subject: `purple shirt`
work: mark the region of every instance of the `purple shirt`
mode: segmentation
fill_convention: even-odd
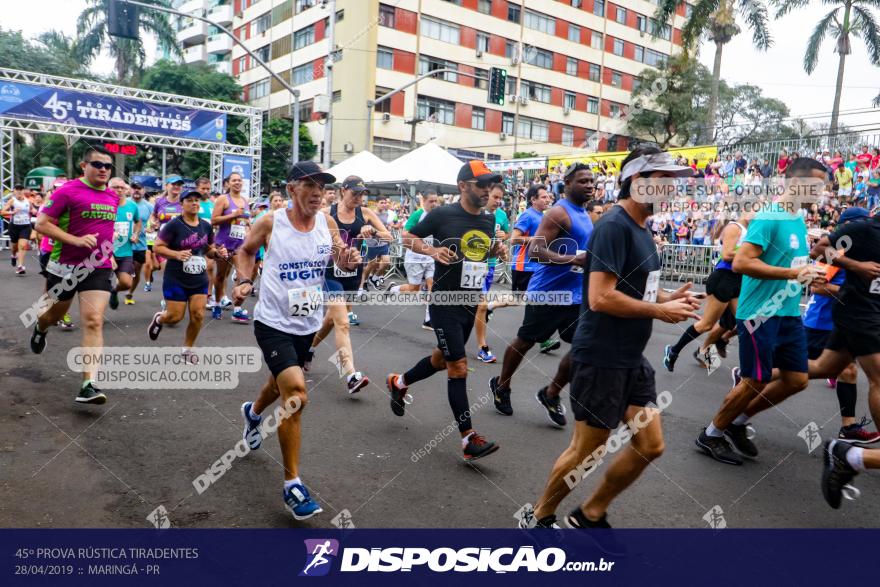
[[[156,200],[154,210],[154,214],[159,223],[160,228],[174,218],[182,214],[182,205],[179,201],[173,203],[168,201],[166,197],[161,197]]]
[[[78,180],[69,181],[55,191],[44,205],[42,212],[48,216],[57,220],[59,228],[74,236],[80,237],[91,234],[97,234],[97,247],[93,249],[65,244],[59,241],[55,242],[50,259],[64,265],[78,265],[90,257],[95,250],[106,250],[108,242],[111,251],[114,238],[114,224],[119,203],[119,196],[111,189],[98,190],[88,185],[82,177]],[[110,257],[99,254],[95,258],[101,262],[96,268],[112,268]]]

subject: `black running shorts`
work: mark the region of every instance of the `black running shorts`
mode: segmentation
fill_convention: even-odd
[[[656,402],[655,372],[645,357],[641,357],[641,365],[631,368],[609,368],[587,364],[572,359],[570,390],[570,399],[573,413],[577,421],[584,421],[591,427],[611,430],[616,429],[624,418],[629,405],[642,407]]]
[[[880,329],[875,325],[866,322],[862,329],[857,331],[836,323],[825,347],[835,351],[847,350],[855,358],[880,353]]]
[[[580,312],[580,304],[558,306],[546,305],[534,305],[528,304],[525,309],[523,322],[517,333],[517,337],[526,342],[538,343],[548,340],[558,331],[561,339],[565,342],[570,343],[575,332]]]
[[[742,275],[726,269],[716,269],[711,273],[706,282],[706,293],[713,296],[721,302],[728,302],[739,297],[742,279]]]
[[[302,367],[308,358],[308,353],[314,338],[314,333],[305,335],[290,334],[273,328],[258,321],[254,321],[254,330],[257,343],[263,353],[264,359],[270,371],[274,377],[278,377],[282,372],[291,367]]]
[[[512,270],[512,278],[511,291],[518,292],[526,292],[529,283],[534,273],[530,271],[524,271]]]
[[[111,283],[112,269],[108,268],[102,269],[95,269],[89,272],[83,279],[78,282],[49,273],[47,277],[47,292],[51,293],[56,286],[59,286],[60,291],[57,297],[57,301],[68,301],[72,299],[77,292],[92,291],[102,291],[111,292],[113,288]]]
[[[456,361],[466,357],[466,345],[474,325],[475,320],[476,308],[469,306],[452,306],[430,305],[429,312],[432,326],[438,342],[438,347],[441,351],[446,361]]]

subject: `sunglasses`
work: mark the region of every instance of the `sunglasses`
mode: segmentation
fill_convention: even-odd
[[[113,163],[105,163],[97,161],[89,161],[88,164],[92,167],[99,170],[104,169],[108,170],[112,170],[113,167]]]
[[[481,189],[491,188],[495,183],[494,181],[486,180],[469,180],[465,182],[468,183],[473,184],[477,187]]]

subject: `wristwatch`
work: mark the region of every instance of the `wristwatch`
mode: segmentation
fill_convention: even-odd
[[[238,286],[239,285],[243,285],[246,284],[253,285],[253,280],[249,279],[241,279],[237,281]]]

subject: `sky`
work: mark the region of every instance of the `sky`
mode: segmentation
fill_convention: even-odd
[[[830,39],[823,44],[818,66],[811,76],[803,71],[803,56],[808,38],[817,21],[833,7],[815,1],[810,7],[793,12],[779,21],[771,21],[771,30],[775,44],[766,52],[760,52],[751,45],[751,33],[746,29],[724,48],[721,76],[729,83],[748,83],[762,87],[765,95],[779,99],[787,104],[793,116],[809,116],[812,123],[827,122],[832,108],[838,59]],[[851,126],[861,125],[880,135],[880,110],[872,108],[871,101],[880,91],[880,68],[870,65],[864,44],[857,39],[846,62],[843,94],[841,104],[841,123]],[[76,18],[86,4],[85,0],[27,0],[28,10],[7,10],[3,12],[2,28],[22,30],[26,37],[34,36],[46,30],[57,29],[71,36],[76,34]],[[93,64],[95,71],[104,74],[112,73],[112,60],[104,55]],[[714,56],[714,45],[704,43],[700,55],[701,61],[711,69]],[[18,4],[20,0],[0,0],[0,6]],[[155,54],[155,42],[148,42],[148,55]]]

